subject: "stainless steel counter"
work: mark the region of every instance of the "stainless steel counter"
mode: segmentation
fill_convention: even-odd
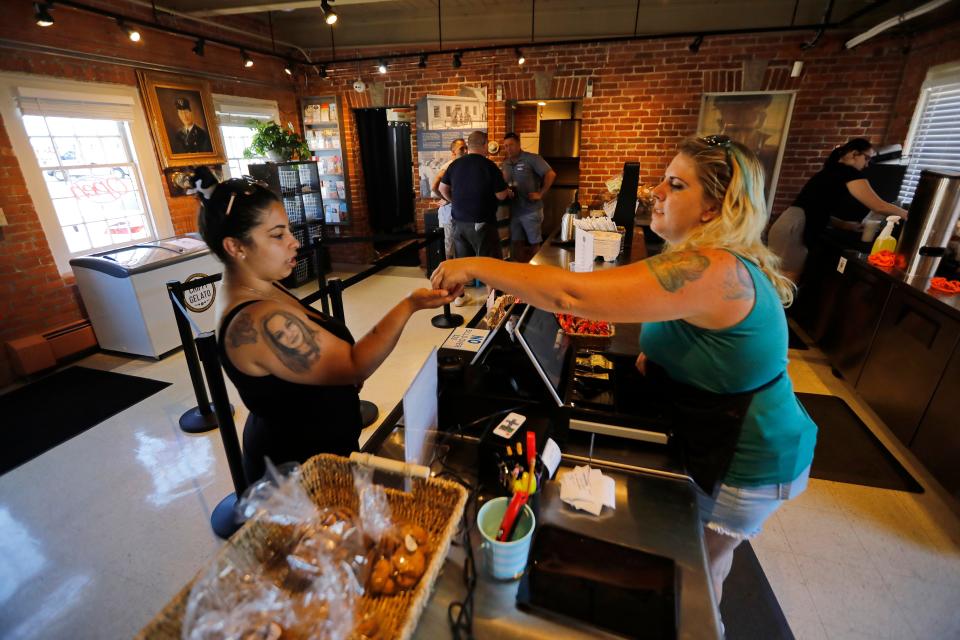
[[[616,480],[616,510],[606,509],[597,517],[575,510],[559,501],[559,482],[547,482],[539,498],[540,518],[583,535],[636,548],[673,559],[678,570],[678,637],[687,640],[712,640],[720,638],[718,615],[709,578],[701,523],[698,514],[695,488],[675,459],[664,447],[598,435],[593,439],[586,433],[570,432],[558,477],[575,466],[588,463]],[[594,628],[520,611],[515,603],[519,582],[497,582],[485,575],[479,553],[479,535],[474,526],[471,534],[478,576],[474,599],[474,633],[477,638],[539,639],[615,637]],[[458,537],[448,557],[431,600],[423,614],[415,637],[423,640],[450,637],[447,614],[449,604],[464,598],[463,570],[465,553]],[[477,438],[438,434],[443,464],[434,459],[433,473],[451,469],[470,483],[476,484],[477,460]],[[401,411],[394,410],[369,442],[369,452],[396,459],[404,459]],[[573,258],[573,250],[546,243],[532,262],[565,267]],[[624,347],[637,349],[636,335],[640,325],[616,326],[628,339]],[[646,256],[641,237],[637,250],[617,262],[623,264]],[[488,496],[478,495],[468,509],[473,523],[478,502]],[[614,264],[597,264],[597,268],[612,268]]]

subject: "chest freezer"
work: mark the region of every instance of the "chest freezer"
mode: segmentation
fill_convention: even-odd
[[[221,273],[223,266],[196,233],[179,236],[70,259],[81,296],[101,349],[158,359],[182,345],[166,286],[168,280],[184,281]],[[215,304],[216,287],[205,287],[188,293],[187,308],[193,320],[202,331],[214,330],[216,322]]]

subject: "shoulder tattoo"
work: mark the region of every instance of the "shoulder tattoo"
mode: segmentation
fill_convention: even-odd
[[[663,289],[672,293],[678,291],[687,282],[698,280],[711,263],[708,257],[698,252],[682,252],[676,253],[660,254],[645,261],[651,271],[655,276]]]
[[[736,259],[736,267],[734,271],[728,270],[723,283],[722,284],[723,298],[727,300],[752,299],[754,296],[754,288],[752,279],[748,270],[740,260]]]
[[[228,336],[231,346],[235,348],[247,344],[255,344],[257,341],[257,332],[254,326],[252,319],[249,314],[245,312],[241,312],[230,324],[228,332]]]
[[[283,364],[293,371],[298,373],[307,372],[320,355],[320,348],[315,336],[317,332],[309,328],[306,323],[296,316],[286,311],[274,311],[264,316],[260,323],[267,343],[271,350],[276,354]]]

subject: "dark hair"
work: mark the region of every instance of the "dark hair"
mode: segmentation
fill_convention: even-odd
[[[835,147],[824,162],[825,167],[829,165],[837,163],[843,156],[852,151],[863,153],[873,148],[873,146],[870,141],[864,138],[855,138],[842,145]]]
[[[279,201],[274,193],[249,179],[233,179],[219,183],[209,168],[201,166],[195,172],[192,178],[194,184],[200,183],[197,193],[201,205],[198,215],[198,227],[202,238],[219,259],[226,264],[231,260],[223,245],[223,240],[228,237],[234,237],[244,243],[249,243],[251,229],[260,223],[264,214],[272,204]]]
[[[520,142],[520,138],[518,134],[514,132],[509,132],[504,135],[504,141],[508,139],[512,139],[517,140],[518,144]]]

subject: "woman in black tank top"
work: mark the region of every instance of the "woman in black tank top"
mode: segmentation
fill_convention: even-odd
[[[379,367],[395,346],[408,319],[418,310],[439,307],[453,299],[445,290],[417,289],[388,312],[367,335],[356,342],[344,324],[306,305],[276,282],[288,276],[294,267],[299,243],[291,232],[286,213],[277,197],[263,186],[246,179],[235,179],[219,184],[205,166],[194,175],[201,200],[199,226],[202,237],[225,266],[221,300],[222,318],[218,334],[218,346],[222,365],[250,412],[243,433],[243,464],[249,482],[262,477],[267,457],[274,463],[301,462],[318,453],[326,452],[346,455],[357,449],[361,426],[358,390],[363,381]]]

